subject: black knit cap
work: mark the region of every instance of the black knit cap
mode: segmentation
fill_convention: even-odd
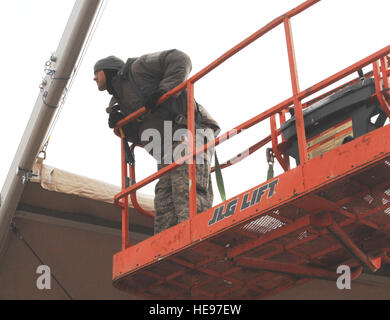
[[[125,64],[123,60],[114,56],[111,56],[104,58],[96,62],[94,66],[94,73],[95,73],[100,70],[107,69],[120,70]]]

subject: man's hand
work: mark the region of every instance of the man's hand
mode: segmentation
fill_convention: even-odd
[[[114,110],[110,112],[108,120],[108,124],[110,128],[114,128],[117,123],[118,122],[126,117],[123,114],[116,110]]]
[[[148,97],[147,101],[145,102],[145,106],[148,111],[153,110],[150,112],[154,112],[154,110],[157,104],[157,102],[159,99],[164,93],[160,91],[155,92],[155,93]]]

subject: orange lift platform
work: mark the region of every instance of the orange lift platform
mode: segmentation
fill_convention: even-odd
[[[387,122],[390,115],[389,81],[390,45],[303,91],[299,89],[290,22],[291,18],[320,0],[310,0],[272,21],[185,82],[159,99],[159,104],[181,90],[186,89],[188,98],[188,129],[194,138],[194,84],[223,62],[278,25],[284,25],[289,62],[293,96],[218,137],[198,150],[191,148],[187,156],[139,182],[135,182],[135,166],[125,161],[125,143],[122,143],[122,190],[114,199],[122,209],[122,250],[113,257],[113,286],[145,299],[259,299],[271,296],[314,278],[335,280],[340,276],[336,269],[342,264],[350,267],[352,280],[366,270],[374,272],[390,261],[388,254],[390,250],[390,127]],[[221,165],[222,170],[268,144],[272,144],[270,155],[278,161],[284,172],[200,214],[196,214],[195,164],[185,162],[210,147],[217,146],[240,132],[269,118],[271,133],[235,158]],[[129,244],[128,198],[139,211],[152,216],[138,205],[135,191],[180,165],[189,165],[190,199],[190,219],[134,245]],[[359,77],[314,98],[310,96],[357,72]],[[118,123],[115,133],[120,136],[120,128],[147,111],[144,107]],[[363,67],[367,67],[372,71],[362,74]],[[292,157],[297,161],[294,168],[290,163]]]

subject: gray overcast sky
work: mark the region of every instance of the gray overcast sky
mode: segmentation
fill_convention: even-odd
[[[98,59],[113,54],[124,59],[152,52],[175,48],[185,51],[192,58],[194,74],[242,40],[281,14],[300,4],[302,0],[257,1],[253,0],[199,0],[195,1],[181,0],[160,1],[156,0],[131,1],[127,0],[108,0],[106,8],[51,136],[45,163],[61,169],[118,185],[120,184],[120,142],[108,127],[105,109],[110,97],[107,93],[97,92],[91,68]],[[16,0],[0,2],[0,28],[2,47],[0,54],[2,67],[1,78],[0,137],[1,147],[0,170],[0,187],[2,186],[37,97],[45,63],[56,49],[74,2],[58,0]],[[388,0],[324,0],[292,19],[292,24],[301,90],[312,85],[389,44],[388,16],[390,5]],[[279,27],[250,46],[202,80],[195,86],[195,96],[208,110],[220,124],[224,132],[291,96],[290,82],[283,29]],[[231,168],[223,170],[228,198],[260,183],[266,178],[265,151],[259,151],[256,155]],[[220,161],[226,160],[267,135],[268,121],[218,147]],[[155,161],[142,150],[137,150],[137,179],[155,172]],[[141,191],[153,194],[153,185]]]

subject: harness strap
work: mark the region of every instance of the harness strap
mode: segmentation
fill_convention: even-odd
[[[146,101],[145,97],[142,92],[137,85],[132,77],[131,68],[132,63],[137,59],[134,58],[128,58],[124,66],[119,72],[119,76],[123,79],[127,79],[129,82],[132,88],[136,93],[138,97],[142,102],[143,106],[145,105],[145,101]]]

